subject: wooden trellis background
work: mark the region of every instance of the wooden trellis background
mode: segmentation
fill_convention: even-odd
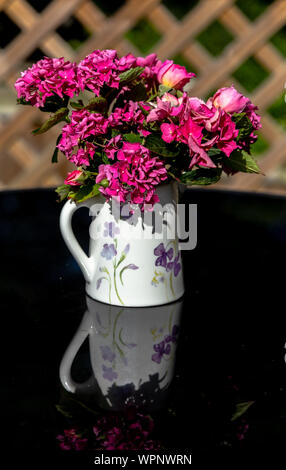
[[[35,10],[27,0],[0,0],[0,12],[4,12],[21,31],[0,53],[0,82],[11,88],[20,71],[26,67],[27,59],[35,49],[40,48],[45,55],[56,57],[63,56],[70,60],[78,60],[97,48],[116,48],[121,55],[130,52],[136,55],[142,55],[133,44],[126,39],[126,33],[130,30],[143,18],[148,20],[162,36],[153,49],[161,59],[171,58],[178,54],[194,65],[199,72],[199,77],[191,90],[192,94],[203,97],[211,90],[234,83],[243,92],[243,87],[235,82],[232,74],[248,57],[253,57],[270,72],[267,79],[252,92],[251,99],[258,105],[263,116],[263,135],[270,145],[259,161],[266,176],[248,175],[239,175],[223,180],[218,186],[227,188],[259,191],[286,192],[286,185],[276,183],[271,176],[275,169],[286,163],[286,135],[282,128],[266,110],[283,92],[286,81],[286,62],[284,57],[268,40],[286,24],[286,0],[277,0],[270,3],[268,8],[252,23],[237,6],[234,0],[202,0],[179,21],[160,0],[128,0],[111,16],[107,17],[92,0],[54,0],[40,13]],[[57,165],[52,165],[50,160],[58,130],[52,130],[45,136],[32,137],[30,132],[43,118],[43,114],[29,107],[18,107],[11,117],[0,124],[0,189],[57,185],[61,183],[69,165],[62,157]],[[220,56],[214,57],[194,38],[215,20],[218,20],[234,36],[234,40],[225,48]],[[69,17],[73,17],[92,33],[76,52],[56,31]]]

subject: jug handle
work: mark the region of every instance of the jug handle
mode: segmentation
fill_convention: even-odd
[[[90,208],[94,201],[89,200],[76,204],[73,200],[68,200],[63,207],[61,211],[60,218],[60,229],[63,237],[67,246],[79,265],[86,281],[91,283],[92,277],[92,265],[91,258],[87,256],[81,247],[76,238],[73,232],[72,227],[72,217],[76,210],[82,207]]]
[[[71,370],[73,362],[82,344],[89,334],[91,326],[90,313],[87,311],[84,316],[80,325],[71,342],[65,352],[60,364],[59,373],[60,379],[63,386],[68,392],[73,393],[81,392],[84,393],[92,392],[95,384],[95,380],[93,375],[83,383],[78,383],[74,381],[71,374]]]

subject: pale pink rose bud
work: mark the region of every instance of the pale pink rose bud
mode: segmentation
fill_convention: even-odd
[[[163,85],[170,88],[181,89],[188,83],[191,78],[196,75],[192,73],[188,73],[185,67],[175,64],[174,64],[172,60],[166,60],[162,65],[159,70],[157,76],[159,82]]]
[[[78,181],[80,177],[83,173],[82,171],[78,170],[73,170],[75,171],[70,172],[64,182],[66,184],[72,186],[76,186],[82,184],[80,183],[82,182]]]
[[[249,99],[240,93],[232,85],[231,87],[227,87],[219,89],[215,94],[213,98],[213,105],[217,108],[221,108],[226,112],[231,114],[234,113],[239,113],[243,111],[246,106],[249,102]]]

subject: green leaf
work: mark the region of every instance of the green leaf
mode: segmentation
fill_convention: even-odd
[[[123,284],[122,276],[125,270],[128,269],[136,270],[139,269],[138,266],[137,266],[133,264],[129,264],[127,265],[121,269],[121,270],[119,275],[120,279],[122,286]]]
[[[58,161],[58,152],[59,150],[57,146],[58,145],[60,140],[62,136],[62,134],[60,134],[57,139],[56,142],[56,146],[52,156],[52,163],[57,163]]]
[[[243,152],[235,150],[231,154],[229,158],[225,157],[223,161],[224,165],[234,171],[239,171],[247,173],[257,173],[257,174],[261,173],[261,171],[256,162],[250,155],[245,152]]]
[[[70,106],[74,109],[77,109],[75,110],[79,109],[79,110],[84,108],[84,106],[82,102],[78,101],[79,102],[70,102]]]
[[[210,157],[216,156],[222,153],[220,149],[213,148],[211,149],[207,152]]]
[[[131,82],[140,76],[143,71],[144,71],[144,67],[134,67],[136,68],[131,68],[125,71],[119,75],[120,81],[120,85],[124,85]]]
[[[65,184],[58,187],[57,187],[55,191],[57,192],[60,198],[60,201],[62,201],[67,198],[68,195],[70,191],[71,187],[69,185],[65,185]]]
[[[159,87],[159,96],[163,96],[166,93],[170,92],[172,89],[173,88],[160,84]]]
[[[145,109],[140,103],[138,103],[139,107],[144,115],[144,116],[148,116],[148,115],[150,111]]]
[[[250,120],[246,114],[246,113],[235,113],[232,115],[232,119],[235,123],[238,130],[239,128],[239,133],[237,139],[240,140],[250,135],[250,134],[253,130],[253,126]]]
[[[17,98],[17,104],[20,105],[27,105],[31,106],[31,103],[30,102],[25,100],[22,96],[21,98]]]
[[[102,160],[104,164],[110,164],[110,160],[109,159],[105,153],[102,153]]]
[[[69,96],[65,96],[62,98],[57,95],[53,95],[51,96],[46,98],[44,106],[40,107],[39,109],[43,112],[53,113],[58,111],[61,108],[66,108],[68,104],[69,100]]]
[[[142,143],[142,137],[138,134],[132,133],[128,133],[130,134],[123,134],[123,139],[130,143]]]
[[[88,104],[83,108],[90,111],[100,112],[101,113],[106,111],[108,106],[107,100],[103,97],[101,95],[90,100]]]
[[[179,154],[179,149],[163,141],[160,135],[156,134],[151,134],[146,137],[145,144],[145,146],[151,151],[163,157],[168,157],[166,158],[178,156],[177,155]]]
[[[93,183],[95,182],[91,181],[81,186],[80,187],[77,191],[73,191],[69,193],[69,197],[71,197],[74,201],[79,203],[84,201],[99,194],[100,193],[99,189],[100,185],[99,184],[95,184]]]
[[[255,403],[254,401],[246,401],[248,402],[244,402],[238,403],[236,404],[235,411],[231,418],[231,421],[234,421],[241,417],[249,408],[249,407]]]
[[[62,121],[66,121],[69,112],[68,108],[62,108],[57,111],[39,128],[38,128],[31,132],[35,135],[41,134],[47,131],[52,127]]]
[[[69,418],[69,419],[73,417],[72,413],[65,408],[67,407],[60,405],[55,405],[56,408],[58,412],[62,414],[65,418]]]
[[[200,169],[196,169],[189,172],[183,173],[180,179],[182,183],[190,185],[207,185],[214,184],[218,182],[221,176],[222,170],[221,168],[213,168],[207,169],[198,168]]]

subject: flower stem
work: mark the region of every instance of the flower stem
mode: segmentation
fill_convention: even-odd
[[[170,274],[170,287],[173,297],[175,297],[175,295],[173,286],[173,282],[172,271]]]
[[[117,287],[116,278],[116,268],[114,268],[114,286],[117,297],[121,304],[124,305],[123,301],[122,300],[119,295]]]

